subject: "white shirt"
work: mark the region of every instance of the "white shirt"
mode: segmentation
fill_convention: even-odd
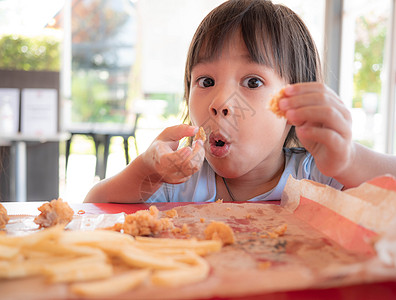
[[[216,201],[216,186],[215,173],[206,160],[205,160],[201,169],[185,182],[180,184],[169,184],[165,183],[145,202],[212,202]],[[290,174],[296,179],[307,179],[327,185],[340,190],[344,187],[333,178],[323,175],[317,168],[312,155],[303,149],[295,148],[290,149],[284,148],[285,158],[285,169],[277,185],[270,191],[247,200],[248,201],[280,200],[282,192],[285,186],[287,180]]]

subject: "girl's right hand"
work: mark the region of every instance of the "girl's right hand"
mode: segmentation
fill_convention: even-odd
[[[157,182],[164,182],[174,184],[185,182],[196,172],[200,169],[203,163],[205,153],[202,140],[198,140],[193,143],[192,147],[185,147],[178,149],[179,141],[183,138],[193,136],[198,132],[198,127],[183,124],[166,128],[154,141],[144,153],[142,154],[144,163],[148,168],[148,170],[153,177],[157,177]]]

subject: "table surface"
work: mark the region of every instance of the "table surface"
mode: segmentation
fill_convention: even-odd
[[[65,127],[65,131],[75,134],[103,134],[103,135],[107,134],[111,135],[118,134],[129,134],[133,132],[134,128],[134,124],[118,123],[72,123]]]
[[[67,132],[61,132],[56,134],[48,135],[36,135],[19,133],[11,135],[0,135],[0,140],[4,141],[13,142],[23,141],[26,142],[43,142],[62,141],[68,139],[71,135]]]
[[[265,299],[283,300],[296,299],[306,300],[315,299],[349,299],[396,299],[396,282],[377,282],[379,283],[362,284],[343,287],[301,290],[282,292],[269,293],[264,295],[250,296],[242,299],[252,300]],[[135,212],[142,209],[148,209],[151,204],[142,203],[138,204],[121,204],[99,203],[69,203],[74,211],[87,214],[114,214],[124,212],[128,214]],[[23,203],[11,202],[2,202],[9,215],[38,215],[39,211],[36,209],[45,202],[27,202]],[[188,202],[183,203],[157,203],[155,204],[159,210],[167,210],[178,206],[192,204]],[[279,204],[279,201],[268,201],[265,203],[274,204]],[[223,298],[212,298],[215,299],[225,299]]]

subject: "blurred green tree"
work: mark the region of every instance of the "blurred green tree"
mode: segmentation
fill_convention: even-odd
[[[353,107],[362,107],[362,98],[365,93],[376,93],[380,100],[381,88],[381,73],[383,69],[383,64],[386,33],[386,20],[379,18],[374,20],[362,15],[357,21],[357,37],[355,45],[355,57],[354,92]]]
[[[101,79],[97,74],[97,70],[81,70],[78,72],[73,72],[72,83],[73,99],[74,99],[72,111],[72,120],[76,122],[84,122],[88,121],[93,122],[123,122],[123,116],[116,112],[116,108],[112,106],[108,100],[110,91],[106,81]]]
[[[60,41],[55,36],[43,35],[33,37],[29,37],[21,35],[4,35],[0,37],[0,69],[14,70],[37,71],[43,70],[52,71],[60,71],[60,50],[59,52]]]

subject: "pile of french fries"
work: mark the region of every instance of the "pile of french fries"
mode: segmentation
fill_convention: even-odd
[[[88,231],[66,231],[63,226],[56,226],[23,236],[0,235],[0,280],[8,280],[33,276],[45,276],[49,283],[65,283],[69,284],[71,292],[80,296],[93,297],[109,297],[126,292],[141,285],[179,286],[200,281],[206,278],[209,272],[209,266],[207,262],[202,256],[221,250],[222,244],[219,240],[174,239],[166,238],[134,237],[118,232],[102,230]]]

